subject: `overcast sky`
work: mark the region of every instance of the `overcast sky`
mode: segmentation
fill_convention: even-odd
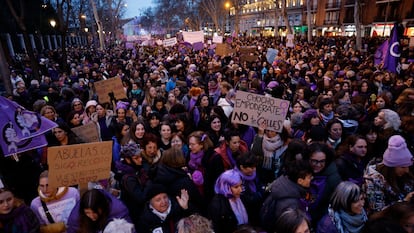
[[[127,9],[126,13],[124,17],[127,18],[138,16],[139,16],[140,12],[145,9],[153,5],[152,0],[126,0],[127,5]]]

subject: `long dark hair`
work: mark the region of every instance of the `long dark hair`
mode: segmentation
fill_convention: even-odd
[[[89,190],[82,195],[80,202],[79,214],[80,228],[79,233],[86,233],[99,231],[103,231],[107,223],[110,210],[110,200],[107,199],[102,191],[95,189],[91,189],[93,190]],[[90,209],[99,215],[97,221],[92,221],[85,213],[84,209]]]

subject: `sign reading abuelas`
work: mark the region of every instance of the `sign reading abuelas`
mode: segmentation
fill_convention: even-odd
[[[56,187],[87,184],[90,181],[96,181],[109,178],[110,174],[110,169],[112,157],[112,141],[107,141],[105,142],[101,142],[80,144],[64,146],[50,147],[48,149],[49,179],[49,187]]]
[[[257,127],[263,123],[267,124],[266,125],[266,129],[273,130],[271,131],[281,132],[283,128],[283,124],[289,109],[289,101],[246,92],[240,91],[236,91],[236,98],[232,115],[231,121],[234,123],[238,123],[255,127]]]

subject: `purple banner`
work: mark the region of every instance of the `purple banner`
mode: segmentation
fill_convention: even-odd
[[[386,60],[384,64],[384,69],[390,71],[390,72],[399,74],[401,70],[400,58],[401,54],[400,37],[399,39],[397,24],[394,24],[394,26],[391,33],[391,37],[389,41],[389,44],[387,52]]]
[[[390,41],[386,40],[378,47],[374,56],[374,64],[376,65],[385,64],[385,61],[388,49],[389,42]]]

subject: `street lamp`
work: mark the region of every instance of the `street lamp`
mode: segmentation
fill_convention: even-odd
[[[55,28],[56,24],[56,21],[53,19],[52,18],[49,22],[52,27]]]
[[[227,32],[225,31],[230,31],[230,18],[229,20],[230,14],[230,9],[231,5],[230,2],[226,2],[225,4],[225,8],[227,12],[226,19],[226,26],[224,32],[225,33]]]

